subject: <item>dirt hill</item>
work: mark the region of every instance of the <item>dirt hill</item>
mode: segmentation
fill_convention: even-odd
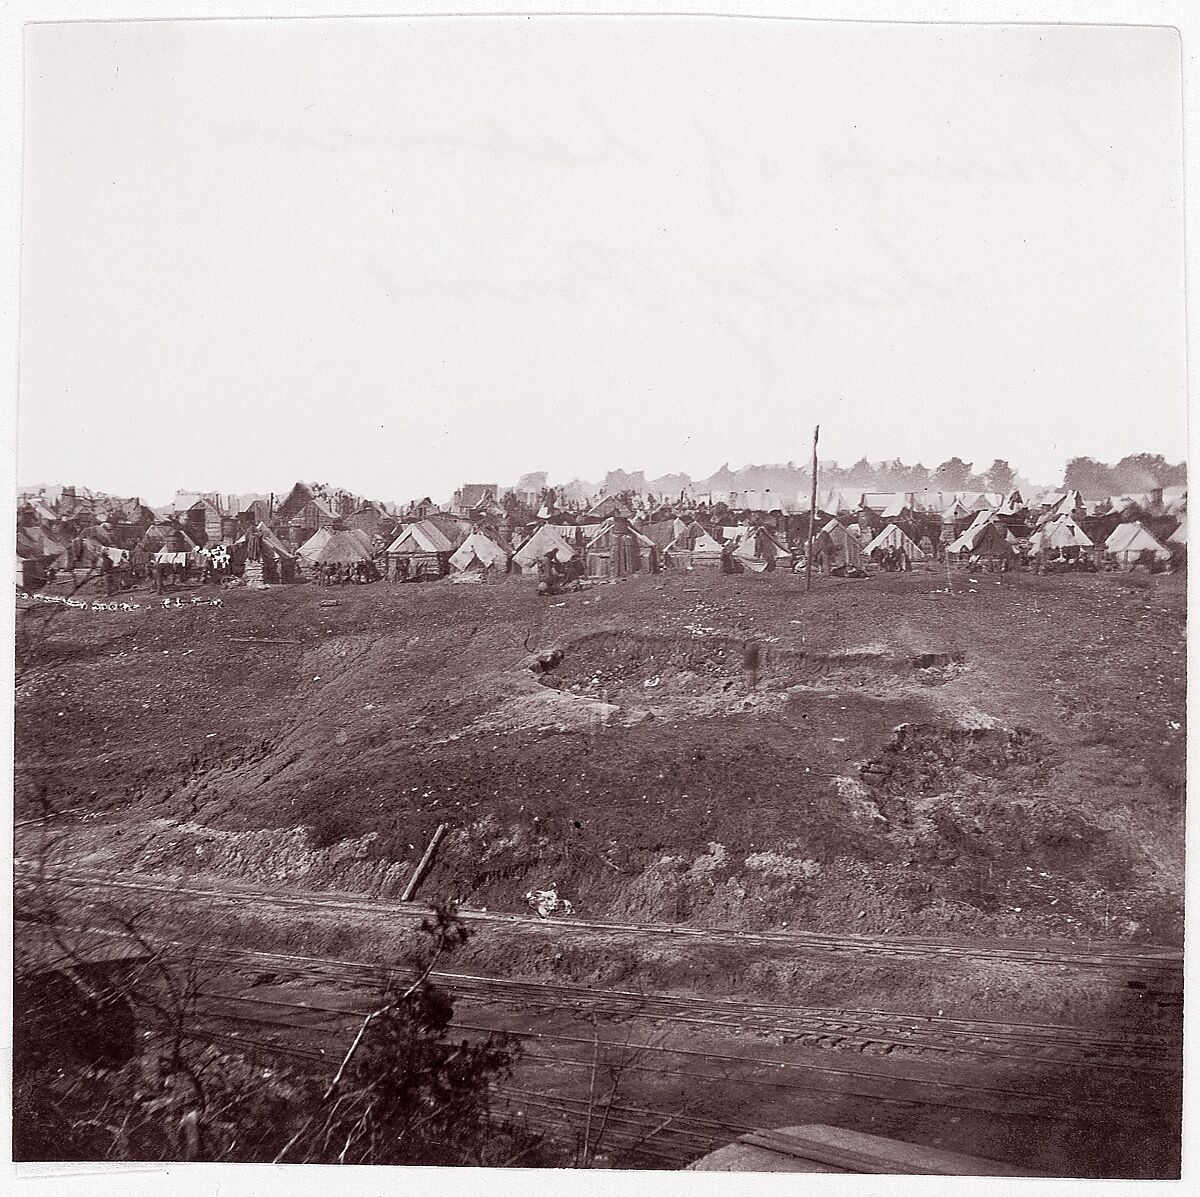
[[[449,829],[421,896],[525,910],[525,891],[554,883],[580,914],[751,927],[781,924],[826,930],[1178,939],[1182,919],[1186,595],[1182,578],[957,575],[951,587],[936,573],[817,583],[809,596],[794,575],[638,578],[560,599],[537,599],[528,584],[374,586],[333,591],[307,586],[224,593],[224,606],[103,613],[38,607],[18,613],[16,758],[18,817],[37,814],[40,802],[107,813],[89,832],[90,863],[148,870],[212,870],[248,880],[397,896],[437,824]]]

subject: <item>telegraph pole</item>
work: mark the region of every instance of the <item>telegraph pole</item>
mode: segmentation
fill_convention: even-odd
[[[812,482],[806,563],[806,593],[811,590],[812,562],[815,524],[815,507],[817,499],[817,476],[818,466],[817,449],[819,434],[819,424],[814,428],[812,466]]]

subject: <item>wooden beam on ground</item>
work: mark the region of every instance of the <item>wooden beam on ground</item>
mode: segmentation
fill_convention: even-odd
[[[447,828],[446,823],[441,823],[437,827],[423,856],[418,864],[401,897],[401,901],[411,901],[416,894],[417,888],[429,865],[436,849]]]

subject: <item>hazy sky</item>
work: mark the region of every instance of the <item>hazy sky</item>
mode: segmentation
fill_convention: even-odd
[[[232,491],[278,489],[303,476],[385,498],[444,497],[463,480],[510,482],[527,469],[598,479],[609,467],[708,474],[719,465],[806,459],[813,422],[822,422],[822,457],[939,461],[956,453],[983,465],[1001,455],[1034,480],[1056,481],[1070,455],[1186,454],[1179,41],[1168,29],[904,26],[645,18],[470,19],[51,24],[28,28],[18,474],[23,482],[71,481],[163,503],[177,487]]]

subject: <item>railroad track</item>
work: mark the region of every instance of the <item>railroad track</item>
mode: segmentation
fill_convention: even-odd
[[[1179,1040],[1169,1035],[1114,1036],[1068,1026],[925,1017],[878,1010],[856,1011],[692,997],[653,995],[435,971],[430,978],[461,1001],[514,1004],[532,1016],[569,1007],[599,1018],[739,1031],[749,1029],[788,1033],[802,1025],[819,1038],[848,1039],[848,1035],[827,1036],[828,1027],[854,1027],[866,1042],[910,1049],[927,1049],[945,1058],[1010,1059],[1025,1065],[1050,1063],[1067,1067],[1116,1067],[1120,1073],[1162,1074],[1171,1081],[1180,1074]],[[220,969],[270,975],[271,980],[300,979],[375,990],[390,978],[407,979],[407,970],[367,962],[235,948],[200,949],[161,937],[154,942],[165,950],[164,963],[204,963]],[[335,1037],[359,1022],[375,1005],[335,1005],[211,989],[202,991],[207,1017]],[[889,1079],[886,1075],[867,1070],[691,1050],[649,1044],[644,1049],[661,1054],[855,1078]],[[1053,1046],[1054,1050],[1117,1054],[1115,1059],[1092,1060],[1081,1054],[1065,1059],[981,1049],[978,1040]],[[456,1028],[488,1035],[500,1031],[528,1041],[592,1046],[593,1038],[543,1031],[513,1031],[456,1020]],[[1041,1100],[1043,1095],[1000,1085],[958,1084],[899,1076],[898,1081]],[[913,1030],[925,1034],[925,1041],[912,1039]],[[1136,1089],[1150,1082],[1148,1076],[1131,1086]],[[123,935],[86,928],[93,934]],[[1108,1099],[1082,1104],[1106,1106]],[[563,1059],[565,1065],[589,1063]]]
[[[924,1108],[1048,1122],[1093,1124],[1097,1118],[1150,1118],[1157,1107],[1112,1095],[1100,1100],[1065,1094],[1016,1089],[1009,1086],[897,1076],[772,1059],[722,1055],[652,1044],[628,1045],[601,1041],[603,1048],[618,1048],[618,1066],[628,1075],[649,1074],[685,1089],[698,1101],[706,1091],[723,1092],[734,1086],[745,1089],[778,1091],[780,1101],[793,1102],[800,1096],[826,1105],[831,1101],[866,1099],[912,1110]],[[345,1011],[355,1019],[335,1026],[309,1022],[317,1011],[305,1004],[275,1003],[292,1007],[307,1020],[302,1023],[272,1014],[232,1013],[225,998],[212,1005],[201,1005],[198,1037],[217,1036],[230,1045],[302,1056],[330,1068],[340,1059],[364,1010]],[[554,1047],[552,1052],[524,1049],[521,1059],[523,1075],[549,1066],[548,1085],[562,1086],[564,1071],[576,1070],[580,1089],[597,1070],[596,1040],[581,1037],[517,1033],[516,1038],[536,1041],[533,1048]],[[711,1142],[689,1141],[685,1152],[666,1161],[676,1167],[751,1128],[712,1122]],[[570,1116],[583,1105],[578,1098],[520,1090],[557,1112],[556,1130],[569,1129]],[[683,1126],[683,1114],[656,1111],[654,1135],[665,1130],[664,1120]],[[493,1033],[491,1028],[454,1023],[454,1031],[484,1035]],[[310,1044],[316,1038],[329,1044],[329,1049],[313,1049],[287,1037],[297,1033]],[[599,1057],[602,1071],[607,1069],[612,1058],[605,1053]],[[560,1044],[580,1048],[577,1055],[564,1054]],[[644,1144],[648,1128],[643,1124],[636,1144]],[[230,1023],[255,1033],[228,1030]]]
[[[578,919],[559,919],[460,909],[459,916],[467,923],[585,932],[599,936],[620,935],[661,938],[718,946],[756,946],[786,948],[801,956],[868,956],[979,961],[1053,967],[1089,968],[1157,973],[1169,978],[1182,978],[1182,952],[1175,948],[1153,945],[1093,948],[1065,943],[1050,945],[965,944],[922,937],[861,936],[799,931],[743,931],[690,927],[665,924],[617,923]],[[281,893],[253,889],[215,890],[169,882],[79,871],[46,870],[43,879],[67,886],[160,894],[176,900],[202,898],[215,903],[243,905],[247,902],[306,910],[392,916],[416,922],[428,916],[430,909],[418,903],[328,896],[311,893]],[[17,861],[16,874],[33,872],[27,862]]]
[[[756,1073],[756,1083],[776,1084],[784,1078],[783,1088],[829,1090],[832,1084],[856,1095],[907,1104],[944,1105],[993,1111],[1010,1109],[1015,1099],[1030,1116],[1064,1118],[1073,1110],[1126,1109],[1148,1095],[1153,1073],[1163,1074],[1160,1084],[1172,1084],[1180,1073],[1175,1041],[1167,1036],[1120,1037],[1049,1025],[929,1019],[928,1035],[937,1036],[942,1029],[969,1035],[1023,1036],[1033,1031],[1039,1043],[1051,1038],[1076,1041],[1094,1051],[1121,1052],[1117,1074],[1107,1081],[1103,1098],[1072,1097],[1069,1111],[1051,1093],[998,1084],[949,1081],[829,1064],[704,1051],[647,1043],[636,1049],[653,1057],[671,1057],[677,1066],[662,1068],[639,1064],[633,1070],[677,1074],[694,1080],[727,1081],[729,1076],[697,1071],[694,1062]],[[613,1009],[604,1003],[615,1000],[620,1017],[655,1023],[678,1021],[721,1029],[739,1026],[727,1018],[708,1020],[691,1013],[676,1016],[673,1012],[718,1009],[725,1015],[739,1004],[718,999],[663,998],[542,983],[527,983],[453,973],[434,973],[431,978],[457,996],[490,1001],[489,995],[500,991],[536,1017],[535,995],[554,1009],[554,999],[586,995],[600,1018]],[[343,1040],[375,1004],[322,1004],[322,1002],[210,990],[204,991],[201,1013],[208,1019]],[[286,976],[377,989],[388,970],[372,964],[236,949],[220,949],[188,957],[221,968],[271,973],[273,982]],[[593,1067],[595,1062],[563,1054],[573,1048],[595,1047],[595,1038],[548,1031],[515,1031],[458,1020],[455,1029],[485,1035],[502,1030],[536,1048],[554,1048],[553,1055],[527,1051],[525,1058],[566,1067]],[[912,1048],[912,1040],[896,1037],[895,1020],[912,1023],[912,1017],[884,1011],[867,1011],[881,1021],[870,1033],[871,1041]],[[972,1045],[954,1039],[929,1043],[942,1059],[995,1060]],[[750,1017],[827,1016],[828,1012],[765,1003],[751,1004]],[[1002,1054],[1025,1065],[1050,1063],[1073,1068],[1114,1061],[1046,1060],[1030,1055]],[[630,1009],[630,1000],[650,1003],[648,1010]],[[690,1070],[677,1067],[680,1061],[693,1065]],[[600,1040],[608,1047],[617,1046],[613,1040]]]
[[[736,1087],[780,1094],[769,1102],[870,1100],[909,1110],[973,1111],[1034,1121],[1094,1123],[1097,1118],[1152,1117],[1157,1099],[1147,1080],[1085,1092],[975,1073],[948,1080],[946,1073],[909,1076],[889,1065],[884,1071],[814,1061],[695,1050],[659,1042],[631,1043],[546,1030],[508,1032],[524,1043],[521,1077],[523,1086],[573,1087],[578,1093],[597,1068],[597,1048],[604,1068],[615,1058],[630,1076],[688,1091],[694,1102]],[[187,957],[233,972],[270,973],[273,985],[293,978],[350,987],[345,1004],[234,992],[201,991],[193,1037],[211,1043],[299,1058],[332,1070],[377,998],[363,1002],[363,987],[377,989],[388,969],[370,963],[228,948]],[[708,998],[678,998],[442,972],[432,978],[466,1004],[507,1000],[537,1016],[541,1010],[582,1001],[584,1012],[658,1023],[676,1020],[728,1029],[735,1014],[785,1027],[798,1017],[876,1019],[926,1022],[886,1011],[840,1011]],[[615,1104],[607,1112],[600,1150],[609,1164],[678,1168],[753,1128],[696,1116],[689,1113]],[[582,1098],[509,1085],[495,1090],[496,1107],[542,1133],[566,1153],[576,1151],[590,1124],[596,1134],[596,1105]],[[972,1035],[1036,1040],[1071,1037],[1093,1050],[1142,1051],[1170,1046],[1169,1037],[1129,1039],[1053,1025],[930,1019],[928,1023]],[[455,1019],[452,1032],[470,1037],[491,1035],[500,1028]]]
[[[811,1007],[701,997],[656,995],[436,971],[430,978],[456,998],[456,1004],[503,1005],[528,1012],[532,1017],[565,1010],[584,1018],[683,1026],[700,1030],[758,1034],[796,1045],[869,1054],[931,1055],[1079,1067],[1173,1074],[1179,1072],[1178,1040],[1165,1034],[1120,1036],[1070,1026],[976,1020],[905,1014],[893,1011]],[[230,949],[202,955],[210,963],[351,984],[378,983],[381,966]],[[344,1014],[366,1013],[343,1007],[321,1007],[307,1003],[306,1008]],[[241,999],[269,1006],[272,999],[256,997]]]

